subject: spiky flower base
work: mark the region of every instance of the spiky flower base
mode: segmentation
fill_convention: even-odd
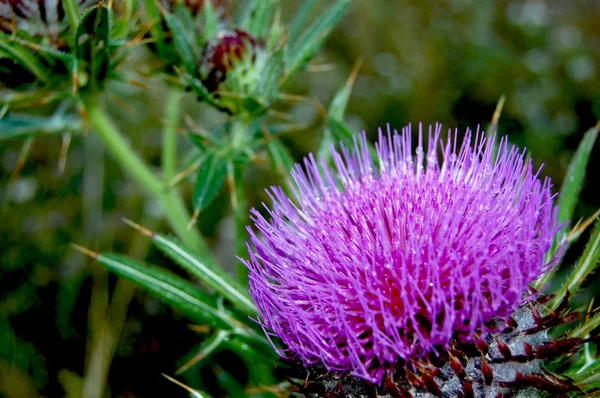
[[[543,367],[546,361],[576,351],[585,340],[567,337],[555,340],[548,333],[552,327],[575,320],[579,314],[565,314],[566,303],[556,311],[546,316],[539,316],[542,309],[541,299],[522,306],[513,314],[504,330],[489,334],[487,338],[474,343],[463,343],[455,339],[449,350],[442,350],[437,354],[408,363],[402,363],[393,367],[394,371],[378,386],[352,375],[336,375],[326,372],[321,366],[313,366],[302,371],[297,379],[289,379],[293,384],[293,391],[310,398],[324,397],[365,398],[413,398],[462,397],[468,398],[531,397],[545,396],[566,397],[567,393],[581,391],[570,379],[550,373]]]

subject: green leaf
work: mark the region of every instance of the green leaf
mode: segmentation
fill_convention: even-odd
[[[126,38],[131,30],[135,28],[134,24],[132,24],[133,14],[136,6],[137,0],[122,0],[119,10],[119,18],[115,22],[114,36],[120,38]]]
[[[283,72],[284,68],[284,53],[283,48],[279,48],[272,53],[266,61],[265,67],[260,75],[260,80],[257,86],[257,97],[268,102],[277,95],[279,79]]]
[[[345,122],[338,120],[333,119],[329,118],[328,121],[328,126],[331,130],[332,134],[336,141],[341,141],[346,147],[350,148],[354,148],[354,139],[356,134],[350,129]],[[373,159],[377,159],[378,156],[373,144],[369,143],[369,151]]]
[[[339,0],[331,6],[318,18],[308,27],[298,39],[297,44],[290,48],[287,53],[286,74],[288,79],[305,66],[316,54],[332,30],[342,18],[351,0]]]
[[[162,269],[135,261],[125,256],[109,253],[104,253],[97,256],[96,260],[108,268],[114,273],[135,283],[172,306],[178,309],[195,322],[208,325],[213,328],[224,329],[232,329],[237,328],[238,324],[229,314],[216,308],[216,302],[214,298],[207,295],[188,282]]]
[[[206,158],[200,167],[197,180],[194,191],[193,198],[195,212],[199,212],[208,206],[215,198],[222,186],[224,182],[227,171],[226,168],[226,160],[220,155],[212,151]]]
[[[219,16],[216,11],[211,1],[205,1],[204,4],[204,40],[207,42],[214,38],[217,32],[218,28],[219,20]]]
[[[35,136],[82,132],[82,124],[81,119],[73,115],[66,115],[51,117],[41,117],[30,115],[9,114],[0,120],[0,141],[10,139],[20,139]]]
[[[229,338],[231,334],[229,331],[219,330],[203,342],[193,350],[194,354],[192,355],[188,355],[188,359],[186,359],[184,364],[174,374],[179,375],[185,372],[192,367],[202,363],[221,350],[225,341]]]
[[[156,233],[148,234],[157,248],[187,271],[204,282],[231,302],[234,306],[248,314],[257,314],[256,308],[246,289],[237,282],[229,274],[216,264],[212,263],[210,259],[203,259],[202,256],[185,246],[174,238],[167,237]]]
[[[290,32],[288,38],[288,43],[293,46],[297,45],[296,44],[296,40],[301,31],[309,17],[311,12],[314,7],[318,2],[318,0],[304,0],[300,8],[296,12],[293,20],[290,25]]]
[[[198,78],[199,76],[198,69],[196,65],[196,57],[194,53],[193,48],[184,27],[178,18],[172,14],[168,13],[164,13],[164,18],[168,26],[172,33],[174,45],[177,52],[182,59],[183,65],[188,74],[194,78]]]
[[[63,8],[69,22],[71,28],[71,32],[74,32],[79,24],[80,21],[79,10],[76,0],[63,0],[62,3]]]
[[[42,82],[47,82],[49,78],[48,72],[41,62],[37,59],[32,51],[21,44],[11,40],[7,34],[0,32],[0,50],[3,52],[15,62],[24,67],[36,77],[36,79]]]
[[[241,17],[240,25],[242,29],[246,30],[253,36],[258,39],[262,39],[266,37],[268,31],[271,25],[272,16],[276,6],[277,1],[271,0],[250,0],[242,12]]]
[[[169,59],[169,54],[170,52],[168,46],[165,42],[166,34],[163,29],[162,22],[162,18],[156,0],[144,0],[144,9],[142,15],[149,20],[147,22],[150,27],[150,32],[155,41],[156,50],[160,58],[165,59]]]
[[[294,166],[294,161],[284,144],[280,140],[276,138],[271,137],[267,144],[268,151],[273,164],[279,175],[285,180],[289,179],[289,174],[291,170]]]
[[[359,64],[355,67],[346,82],[334,96],[330,104],[328,111],[328,118],[336,121],[341,124],[343,124],[344,115],[352,90],[358,72]],[[330,148],[334,141],[334,137],[329,125],[326,129],[317,153],[320,159],[328,160],[331,156]]]
[[[600,128],[600,123],[586,132],[568,167],[564,181],[560,191],[558,202],[559,211],[558,214],[558,221],[562,223],[572,221],[574,210],[580,194],[591,152],[598,135]]]
[[[77,61],[78,74],[80,75],[81,89],[92,93],[99,89],[102,90],[104,81],[110,72],[110,56],[109,52],[110,42],[110,10],[101,4],[88,10],[83,16],[80,23],[75,32],[75,50]]]
[[[559,304],[568,290],[574,296],[586,278],[595,268],[600,260],[600,220],[597,220],[590,238],[585,248],[583,253],[575,265],[573,270],[567,279],[554,294],[554,299],[549,303],[548,308],[555,309]]]
[[[600,123],[586,132],[568,167],[558,201],[558,222],[563,223],[571,223],[575,207],[577,203],[584,179],[589,158],[600,129]],[[554,257],[560,245],[563,244],[568,246],[582,234],[580,233],[569,234],[569,228],[565,227],[556,236],[551,250],[545,255],[548,261]],[[555,267],[541,277],[533,286],[537,289],[544,288],[554,275],[559,267]]]

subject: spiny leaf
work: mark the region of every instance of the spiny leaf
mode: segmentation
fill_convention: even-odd
[[[197,398],[204,398],[208,397],[207,395],[202,393],[199,391],[195,390],[175,379],[165,374],[162,374],[163,376],[164,377],[173,383],[185,389],[192,397]]]
[[[564,181],[560,191],[558,202],[559,211],[558,218],[558,222],[568,222],[572,219],[576,203],[577,203],[584,179],[591,152],[600,130],[600,123],[586,132],[573,158],[568,167]]]
[[[288,79],[305,66],[314,56],[318,51],[334,27],[340,21],[351,0],[338,0],[310,25],[298,39],[297,44],[290,48],[287,53],[286,74]]]
[[[288,38],[288,43],[293,46],[296,45],[296,40],[301,31],[309,17],[311,11],[318,2],[318,0],[304,0],[301,6],[296,12],[293,20],[290,25],[290,32]]]
[[[585,248],[583,253],[575,265],[573,270],[567,279],[555,293],[555,297],[549,305],[549,308],[555,309],[563,298],[567,291],[574,295],[586,278],[595,268],[600,260],[600,220],[596,222],[590,238]]]
[[[191,44],[183,26],[178,18],[172,14],[165,12],[164,19],[172,32],[175,48],[182,60],[185,69],[192,78],[199,78],[198,69],[196,66],[196,57],[193,50],[192,44]]]
[[[178,309],[195,322],[206,324],[214,328],[225,329],[232,329],[237,327],[238,323],[228,314],[217,309],[215,299],[207,295],[188,282],[166,271],[156,267],[141,263],[124,256],[110,253],[101,253],[95,259],[118,275],[131,281],[158,297],[170,305]]]
[[[231,333],[227,331],[221,330],[213,334],[210,338],[209,338],[202,343],[199,348],[195,349],[196,353],[179,368],[174,374],[179,375],[190,369],[192,366],[196,365],[202,361],[209,359],[212,355],[218,352],[222,347],[222,343],[228,339]]]
[[[240,285],[226,272],[222,268],[201,256],[185,246],[174,238],[167,237],[157,233],[148,230],[128,221],[129,224],[151,238],[155,246],[162,252],[193,275],[201,280],[230,301],[234,306],[248,314],[256,314],[256,308],[245,288]]]
[[[38,81],[43,82],[47,82],[49,78],[48,73],[45,68],[29,49],[20,44],[10,40],[10,36],[0,31],[0,51],[4,52],[9,57],[14,61],[25,68],[35,76]]]
[[[215,198],[224,182],[226,174],[226,160],[219,154],[213,152],[208,154],[198,172],[198,177],[193,196],[195,213],[198,213],[209,205]]]
[[[219,21],[219,17],[211,1],[204,1],[204,41],[208,42],[216,35]]]
[[[62,0],[62,6],[66,15],[72,30],[71,32],[75,31],[80,21],[79,10],[76,0]]]
[[[50,135],[68,133],[74,133],[81,132],[82,128],[82,122],[78,117],[71,115],[65,115],[47,118],[30,115],[9,114],[0,120],[0,141],[10,139],[17,139],[43,135]]]
[[[343,121],[329,118],[328,121],[328,126],[331,130],[333,137],[349,148],[353,148],[355,144],[354,143],[354,139],[355,135],[348,125]],[[369,142],[369,152],[373,158],[377,158],[377,153],[373,145]]]
[[[240,23],[239,25],[250,33],[256,38],[261,39],[265,38],[268,30],[270,26],[273,12],[276,7],[277,0],[250,0],[242,11]]]
[[[100,3],[99,5],[88,10],[83,16],[76,30],[74,39],[75,45],[78,73],[86,78],[85,82],[82,86],[83,90],[92,92],[103,88],[103,83],[110,72],[110,56],[109,52],[110,42],[110,11]]]
[[[346,82],[334,96],[330,104],[328,111],[328,119],[332,119],[341,122],[343,121],[344,115],[352,90],[352,89],[360,68],[361,63],[359,60],[355,65],[351,73]],[[333,135],[330,128],[326,127],[324,135],[318,150],[318,155],[320,159],[328,159],[331,157],[330,148],[334,142]]]

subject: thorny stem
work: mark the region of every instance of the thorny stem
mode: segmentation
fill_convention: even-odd
[[[116,128],[96,99],[87,97],[84,101],[90,124],[96,133],[100,136],[115,159],[137,184],[152,197],[158,201],[169,223],[178,237],[188,246],[196,250],[198,254],[212,258],[213,256],[203,238],[196,229],[186,229],[190,217],[180,196],[173,189],[168,189],[158,177],[152,173],[148,167],[132,149],[129,144]]]

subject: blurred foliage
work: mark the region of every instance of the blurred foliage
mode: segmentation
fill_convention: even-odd
[[[174,262],[148,239],[122,222],[123,216],[156,231],[170,233],[160,203],[138,187],[109,155],[101,140],[80,126],[75,103],[68,99],[68,111],[52,105],[65,97],[54,88],[73,85],[65,71],[78,70],[96,77],[105,89],[106,112],[125,134],[137,154],[154,169],[161,165],[162,133],[165,123],[165,99],[174,87],[192,86],[192,92],[181,94],[181,121],[177,126],[178,165],[215,169],[219,187],[206,192],[197,181],[210,173],[192,173],[177,185],[189,210],[202,207],[196,225],[227,272],[236,273],[240,225],[249,221],[232,207],[232,200],[243,200],[243,210],[267,200],[263,188],[283,180],[292,158],[297,160],[310,151],[323,151],[322,138],[334,143],[363,128],[374,138],[377,128],[388,123],[397,127],[410,123],[439,121],[450,127],[488,125],[500,96],[507,98],[497,129],[514,143],[528,147],[537,163],[544,163],[542,174],[552,177],[558,191],[583,134],[600,119],[600,28],[600,2],[462,0],[433,2],[398,0],[353,0],[347,13],[308,68],[288,81],[282,68],[273,80],[287,95],[274,102],[272,92],[263,93],[268,101],[256,108],[269,113],[268,133],[279,138],[261,145],[242,173],[228,174],[228,165],[201,158],[206,141],[197,138],[207,131],[218,132],[233,119],[216,109],[224,107],[235,114],[240,102],[216,96],[217,108],[197,102],[203,85],[189,83],[206,77],[190,75],[190,69],[172,67],[182,62],[161,50],[155,34],[167,33],[175,25],[155,14],[132,11],[133,1],[118,2],[118,16],[111,26],[117,43],[138,33],[136,45],[122,46],[120,53],[82,39],[79,44],[102,54],[100,71],[111,67],[111,75],[100,74],[87,64],[73,64],[62,53],[46,52],[39,66],[25,56],[17,68],[6,63],[6,48],[0,47],[0,113],[3,122],[19,128],[1,131],[0,152],[0,394],[9,397],[34,396],[79,396],[86,391],[99,391],[89,384],[106,380],[106,396],[186,396],[186,392],[158,375],[171,374],[218,339],[224,340],[205,357],[210,366],[200,363],[181,374],[185,383],[215,395],[238,396],[249,380],[266,371],[260,361],[249,362],[244,343],[222,334],[207,335],[203,327],[190,327],[187,318],[150,295],[135,289],[69,247],[73,242],[101,252],[126,253],[130,258],[151,263],[189,279]],[[299,68],[305,59],[294,43],[322,38],[295,26],[319,26],[318,18],[333,2],[283,1],[279,18],[283,27],[296,18],[289,30],[291,68]],[[591,216],[600,206],[592,184],[600,169],[600,152],[597,143],[590,156],[579,201],[574,207],[572,221]],[[122,325],[113,353],[93,354],[106,335],[102,329],[108,313],[111,325]],[[45,81],[43,100],[32,101],[29,92],[12,90],[16,79],[30,85],[32,74]],[[572,265],[588,240],[587,236],[572,243],[564,263]],[[208,36],[216,28],[211,19],[199,20],[181,29],[200,29]],[[32,116],[24,120],[2,108],[5,101]],[[252,26],[243,18],[236,22],[266,40],[262,25]],[[125,298],[134,295],[126,316],[113,309],[127,306],[112,297]],[[241,5],[227,4],[225,16],[241,15]],[[242,182],[234,195],[229,192],[228,175]],[[250,125],[257,143],[264,133],[261,123]],[[588,299],[599,293],[589,281],[582,292]],[[272,59],[283,40],[267,41]],[[202,43],[196,43],[191,56],[201,56]],[[112,361],[108,375],[95,371],[108,366],[101,361]],[[18,42],[14,47],[27,53]]]

